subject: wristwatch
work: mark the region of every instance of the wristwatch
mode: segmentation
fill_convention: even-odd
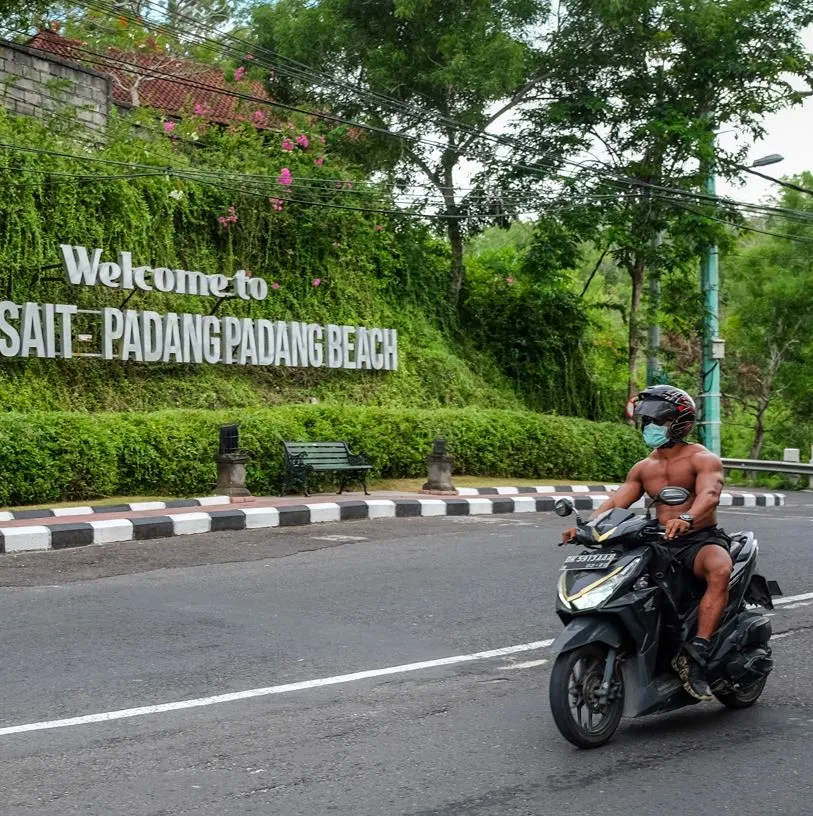
[[[692,515],[688,513],[683,513],[685,514],[680,514],[678,518],[683,521],[687,522],[690,526],[690,528],[694,526],[694,519]]]

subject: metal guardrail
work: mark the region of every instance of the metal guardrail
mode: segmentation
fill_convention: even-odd
[[[724,469],[787,474],[805,476],[813,476],[813,463],[809,463],[778,461],[738,459],[722,458]]]

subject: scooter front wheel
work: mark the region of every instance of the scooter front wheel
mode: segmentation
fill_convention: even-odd
[[[618,662],[614,671],[609,690],[601,690],[609,648],[602,644],[589,644],[559,655],[554,664],[550,678],[549,695],[553,718],[562,736],[577,747],[586,749],[600,747],[612,738],[620,722],[624,704],[624,691]]]

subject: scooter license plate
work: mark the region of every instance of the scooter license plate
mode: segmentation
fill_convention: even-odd
[[[563,564],[562,570],[582,570],[605,569],[611,565],[618,557],[618,554],[614,552],[601,552],[567,556]]]

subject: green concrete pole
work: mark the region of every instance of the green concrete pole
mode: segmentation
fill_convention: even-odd
[[[648,328],[647,359],[646,372],[647,386],[662,384],[663,380],[659,359],[661,339],[661,335],[659,323],[659,315],[661,295],[661,288],[660,269],[656,260],[649,269],[649,316],[650,324]],[[653,239],[653,249],[657,251],[663,241],[663,233],[659,231]]]
[[[706,448],[717,455],[721,455],[721,394],[720,361],[713,358],[713,341],[719,337],[719,288],[718,247],[714,244],[708,247],[701,263],[701,284],[704,297],[705,314],[704,318],[701,403],[702,407],[702,441]],[[707,179],[706,194],[716,196],[715,174],[711,173]]]

